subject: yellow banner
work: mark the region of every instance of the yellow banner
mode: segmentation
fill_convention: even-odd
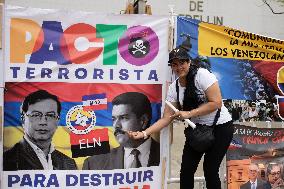
[[[284,62],[284,41],[279,40],[266,37],[255,34],[234,29],[227,27],[209,24],[207,23],[200,23],[199,26],[198,48],[198,52],[200,55],[212,57],[218,57],[239,59],[260,60],[279,62]]]

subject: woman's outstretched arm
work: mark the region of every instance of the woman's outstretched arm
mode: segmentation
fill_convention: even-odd
[[[167,126],[171,123],[174,118],[173,118],[170,116],[174,113],[168,105],[165,105],[164,114],[163,112],[163,117],[156,122],[144,131],[146,134],[148,136],[154,133],[158,132],[163,128]],[[142,132],[133,132],[129,131],[128,134],[129,134],[131,138],[138,139],[144,138],[144,133]],[[176,108],[177,103],[172,103]]]

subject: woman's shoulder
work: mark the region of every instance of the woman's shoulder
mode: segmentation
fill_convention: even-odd
[[[202,81],[206,80],[215,81],[213,82],[217,81],[217,77],[212,73],[206,69],[204,68],[199,68],[197,74],[196,79]]]
[[[213,74],[206,69],[204,68],[199,68],[197,72],[197,74],[205,75],[206,73],[206,75]]]

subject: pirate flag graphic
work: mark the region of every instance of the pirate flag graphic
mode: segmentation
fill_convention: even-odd
[[[150,45],[148,41],[141,37],[136,37],[138,38],[134,38],[130,39],[130,43],[128,47],[128,50],[131,55],[137,58],[145,57],[149,52],[150,48]]]

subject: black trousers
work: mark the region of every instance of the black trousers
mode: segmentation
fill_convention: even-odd
[[[180,176],[180,189],[194,189],[194,175],[197,169],[199,163],[204,153],[204,160],[203,167],[206,184],[207,189],[221,189],[221,182],[219,176],[219,168],[222,161],[226,153],[232,139],[234,129],[231,121],[226,123],[215,126],[214,132],[215,138],[215,142],[213,146],[207,151],[203,153],[198,152],[189,146],[188,141],[186,141],[184,147],[183,151],[181,167]]]

